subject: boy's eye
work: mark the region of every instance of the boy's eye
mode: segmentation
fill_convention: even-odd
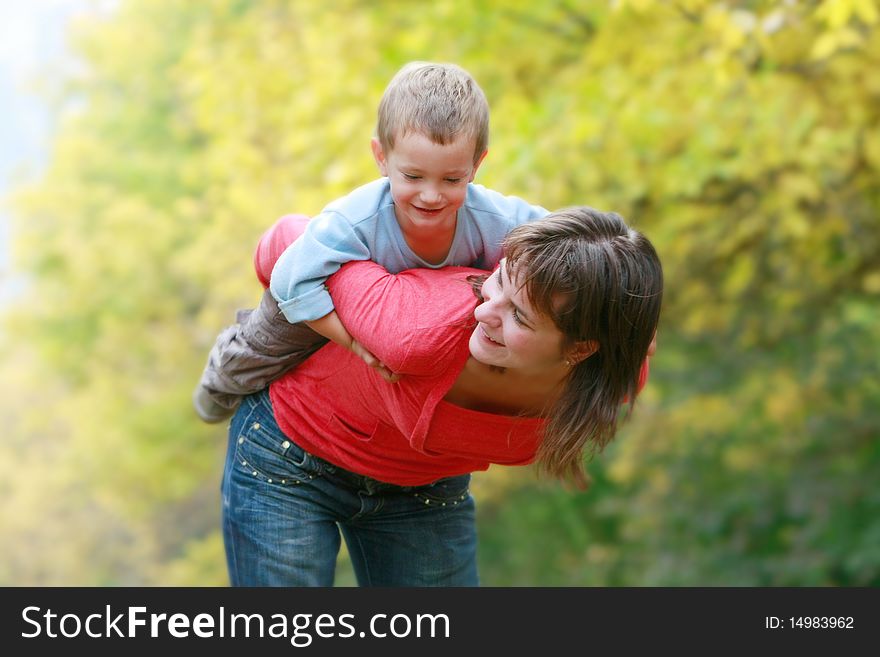
[[[462,178],[447,178],[446,181],[452,184],[457,184],[463,180]]]
[[[408,180],[416,180],[420,178],[420,176],[404,173],[404,177]]]

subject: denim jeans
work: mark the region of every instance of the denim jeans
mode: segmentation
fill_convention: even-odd
[[[341,534],[348,549],[359,586],[477,586],[475,506],[468,489],[470,474],[446,478],[424,486],[396,486],[345,470],[304,451],[282,432],[275,420],[267,390],[245,398],[232,419],[229,431],[229,444],[222,485],[224,543],[232,586],[332,586]]]

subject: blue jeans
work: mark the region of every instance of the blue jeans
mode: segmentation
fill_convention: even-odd
[[[350,472],[306,452],[281,431],[275,420],[267,390],[245,398],[230,423],[228,451],[222,485],[224,543],[232,586],[332,586],[341,534],[345,541],[360,586],[477,586],[475,506],[468,489],[470,474],[442,479],[426,486],[396,486]]]

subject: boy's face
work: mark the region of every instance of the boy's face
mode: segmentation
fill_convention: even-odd
[[[486,152],[474,163],[474,140],[463,135],[450,144],[442,145],[419,133],[409,133],[397,138],[393,150],[386,153],[376,138],[372,142],[373,153],[382,175],[389,177],[398,222],[405,234],[422,239],[429,239],[433,235],[447,235],[450,229],[454,230],[457,211],[465,200],[468,182],[472,182]]]

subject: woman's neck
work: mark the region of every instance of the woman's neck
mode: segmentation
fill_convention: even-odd
[[[564,374],[554,370],[542,375],[510,369],[493,368],[470,357],[452,387],[444,397],[447,402],[473,410],[503,415],[523,415],[529,417],[542,417],[555,403],[562,391]]]

